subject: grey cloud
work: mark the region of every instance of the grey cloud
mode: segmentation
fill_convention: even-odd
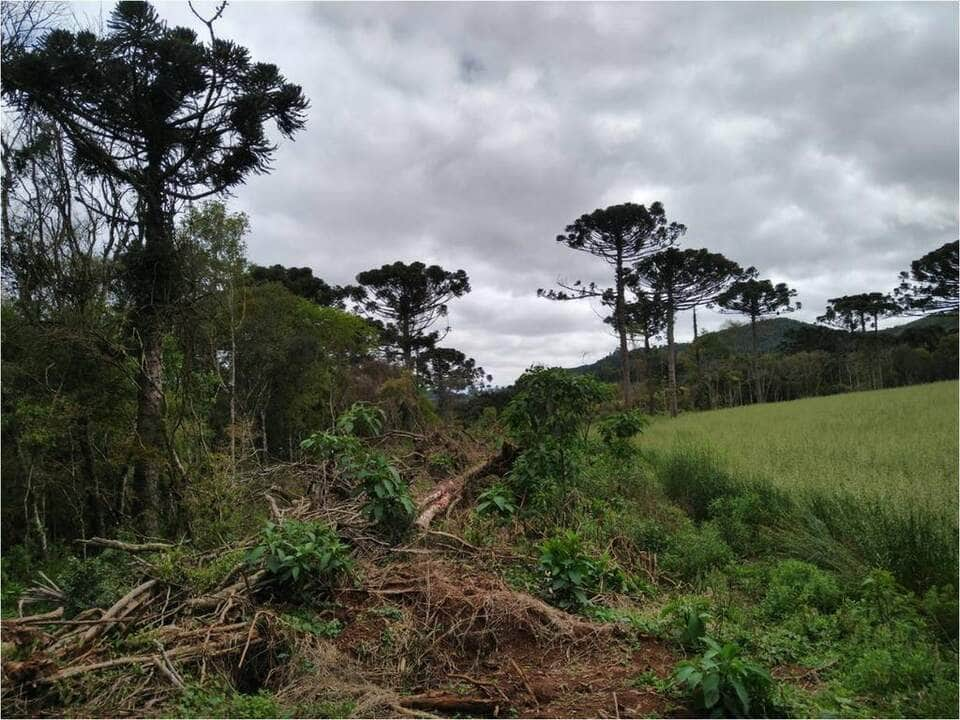
[[[555,244],[554,236],[576,216],[608,203],[664,201],[668,214],[690,227],[685,245],[710,247],[799,289],[805,320],[820,314],[827,297],[850,292],[891,289],[911,259],[958,236],[958,6],[946,3],[665,3],[608,4],[542,3],[238,3],[230,7],[218,29],[302,84],[312,103],[307,127],[294,143],[281,143],[272,174],[252,179],[231,202],[251,215],[250,255],[255,262],[309,265],[330,282],[349,282],[359,270],[398,259],[421,259],[468,270],[475,292],[452,304],[449,343],[463,348],[505,384],[533,361],[570,365],[603,356],[615,345],[590,305],[552,304],[533,295],[560,276],[605,282],[608,270],[598,261]],[[174,22],[196,24],[185,5],[166,3],[158,9]],[[704,328],[717,328],[730,319],[704,310],[698,315]],[[689,318],[681,319],[681,339],[689,337]]]

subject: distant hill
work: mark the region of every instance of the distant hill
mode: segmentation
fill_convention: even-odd
[[[781,345],[791,330],[803,328],[823,328],[821,326],[784,317],[777,317],[758,321],[757,326],[758,349],[762,353],[776,352],[781,349]],[[710,342],[725,346],[734,353],[743,353],[752,351],[750,323],[736,322],[721,330],[710,333],[702,333],[701,338],[709,338]],[[936,326],[942,327],[948,331],[956,331],[958,327],[958,317],[955,313],[948,315],[932,315],[918,318],[912,321],[881,330],[885,334],[899,335],[907,330]],[[596,375],[604,379],[613,380],[619,377],[619,353],[616,351],[593,363],[571,368],[572,372]],[[681,351],[689,347],[689,343],[677,343],[677,350]],[[642,351],[631,351],[631,355],[639,357]]]
[[[920,317],[912,321],[881,330],[880,332],[896,335],[901,335],[905,330],[929,327],[941,327],[946,331],[958,331],[958,314],[938,314]]]

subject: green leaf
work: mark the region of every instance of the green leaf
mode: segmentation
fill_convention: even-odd
[[[739,678],[731,677],[730,682],[740,702],[744,715],[749,714],[750,710],[750,700],[748,692]]]
[[[720,698],[719,686],[720,678],[717,673],[710,673],[705,676],[702,683],[704,703],[705,707],[710,708],[717,704]]]

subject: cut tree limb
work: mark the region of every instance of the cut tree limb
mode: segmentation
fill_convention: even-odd
[[[6,619],[2,623],[6,625],[43,623],[49,621],[53,621],[62,618],[65,609],[61,606],[55,610],[45,613]]]
[[[488,699],[450,694],[426,693],[425,694],[401,697],[399,703],[401,707],[424,711],[434,711],[447,714],[458,713],[491,717],[500,704],[496,701]]]
[[[102,620],[120,619],[134,609],[139,604],[137,600],[144,594],[151,590],[157,583],[157,579],[151,579],[136,587],[115,603],[103,616]],[[109,628],[109,622],[92,626],[82,637],[82,643],[88,643]]]
[[[128,543],[116,540],[95,537],[88,540],[77,540],[78,543],[121,550],[134,553],[143,552],[161,552],[176,546],[168,543],[158,542],[143,543],[141,544]]]
[[[445,510],[451,503],[462,495],[468,483],[474,479],[493,472],[509,466],[516,455],[517,449],[506,442],[499,453],[476,464],[464,472],[441,482],[430,492],[421,499],[419,505],[419,512],[415,522],[416,526],[422,529],[427,529],[435,516]]]

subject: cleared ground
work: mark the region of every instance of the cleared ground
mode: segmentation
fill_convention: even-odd
[[[689,413],[676,418],[657,418],[640,438],[641,445],[657,450],[668,449],[679,443],[703,444],[715,449],[731,469],[746,475],[763,476],[787,488],[843,489],[853,493],[879,495],[905,507],[920,506],[956,517],[958,500],[958,382],[952,381],[885,390],[854,393],[713,411]]]

